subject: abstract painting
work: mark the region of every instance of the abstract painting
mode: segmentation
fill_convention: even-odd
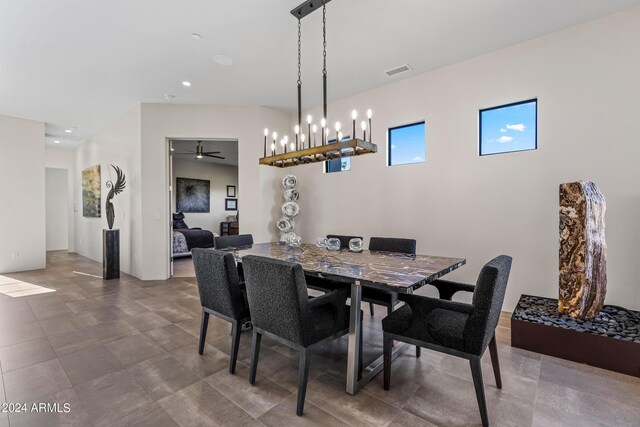
[[[101,167],[99,165],[98,165],[82,170],[82,189],[83,217],[97,218],[101,218]]]
[[[177,177],[176,186],[176,208],[177,212],[190,213],[210,213],[210,180],[203,180]]]

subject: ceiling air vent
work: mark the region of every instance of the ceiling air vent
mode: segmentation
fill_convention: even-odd
[[[405,72],[412,70],[412,68],[407,64],[405,64],[398,67],[385,71],[385,73],[388,77],[392,77]]]

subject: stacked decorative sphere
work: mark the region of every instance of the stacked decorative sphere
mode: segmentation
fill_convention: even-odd
[[[299,206],[297,202],[299,198],[299,192],[295,189],[297,182],[297,178],[293,175],[288,175],[283,178],[282,184],[285,189],[284,194],[285,203],[282,206],[282,212],[283,216],[277,221],[277,225],[278,229],[281,233],[280,242],[282,242],[292,246],[299,246],[301,242],[301,237],[294,232],[295,222],[294,218],[299,214]]]

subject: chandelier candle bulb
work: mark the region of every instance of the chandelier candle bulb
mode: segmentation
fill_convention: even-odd
[[[372,132],[371,120],[372,118],[372,110],[368,108],[367,113],[369,124],[369,142],[371,142]]]
[[[266,157],[267,144],[267,140],[269,132],[270,131],[266,128],[265,127],[264,134],[264,157]]]
[[[353,132],[352,133],[354,139],[356,136],[356,121],[358,114],[356,110],[353,110],[351,115],[352,117]]]
[[[321,120],[321,145],[324,145],[325,143],[325,134],[326,120],[327,119],[323,118]]]
[[[313,116],[309,115],[307,117],[308,130],[309,140],[309,146],[311,146],[311,131],[312,121],[312,117]]]
[[[300,136],[301,146],[302,149],[306,148],[305,147],[305,135],[303,132]]]
[[[337,138],[336,142],[338,142],[339,141],[338,136],[338,135],[340,131],[341,126],[340,122],[336,122],[335,126],[336,134],[336,138]]]
[[[313,145],[315,148],[316,144],[316,139],[317,125],[314,124],[312,127],[313,135]],[[311,139],[310,142],[311,144]]]
[[[274,156],[276,154],[275,151],[276,146],[275,141],[271,144],[271,155]]]
[[[340,130],[337,135],[337,142],[341,142],[343,138],[343,134]]]
[[[366,140],[366,132],[367,126],[365,121],[364,120],[361,122],[361,126],[363,133],[363,140],[367,141]]]

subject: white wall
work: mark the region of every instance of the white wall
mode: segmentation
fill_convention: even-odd
[[[141,104],[142,142],[142,182],[141,186],[142,208],[141,222],[144,241],[140,278],[147,280],[164,279],[168,277],[169,267],[169,240],[171,204],[168,195],[168,139],[227,139],[238,140],[239,162],[238,169],[239,173],[238,188],[242,188],[243,197],[239,198],[240,224],[243,233],[252,233],[256,242],[272,240],[277,236],[272,226],[273,214],[281,197],[276,199],[278,172],[270,168],[258,166],[258,159],[263,153],[263,128],[276,126],[283,130],[288,127],[289,116],[268,108],[253,107],[160,104]]]
[[[126,175],[126,189],[113,199],[115,214],[114,229],[120,229],[120,267],[123,272],[138,277],[143,275],[140,260],[142,256],[141,197],[141,179],[140,120],[141,114],[140,105],[136,107],[78,148],[76,154],[74,186],[78,209],[75,219],[76,237],[75,247],[77,253],[102,263],[102,230],[108,228],[106,217],[105,204],[108,189],[105,183],[111,178],[115,179],[115,175],[109,164],[120,167]],[[81,177],[82,169],[101,164],[102,197],[101,204],[101,218],[83,218],[82,213],[82,192]]]
[[[40,269],[45,268],[46,262],[45,239],[45,176],[44,123],[0,115],[0,273]]]
[[[46,251],[59,250],[67,250],[69,237],[68,228],[68,171],[64,169],[45,168],[45,196],[46,236]]]
[[[502,252],[513,256],[514,262],[504,309],[511,310],[522,293],[556,297],[558,292],[558,184],[578,180],[593,180],[599,185],[607,200],[608,285],[607,302],[640,310],[640,275],[636,267],[640,258],[640,141],[637,134],[640,92],[640,7],[414,77],[331,103],[329,110],[330,121],[348,123],[351,109],[374,109],[373,137],[380,153],[352,160],[351,172],[322,174],[322,165],[301,166],[284,171],[299,176],[302,212],[295,225],[307,242],[328,232],[372,236],[416,237],[419,253],[464,257],[468,263],[449,278],[474,282],[483,263]],[[477,155],[478,109],[538,97],[539,149],[535,151],[481,157]],[[427,163],[387,168],[386,128],[426,119],[427,129]],[[309,112],[319,118],[319,107]]]
[[[185,223],[190,227],[198,227],[220,234],[220,222],[225,222],[228,215],[235,215],[237,211],[225,211],[225,200],[227,197],[227,185],[231,185],[236,186],[236,197],[240,196],[238,184],[238,167],[229,165],[217,164],[195,160],[173,159],[173,185],[172,200],[171,204],[172,212],[176,212],[176,178],[188,178],[206,180],[210,181],[210,213],[185,213]]]
[[[68,233],[66,249],[70,252],[75,252],[75,224],[77,212],[81,213],[81,206],[76,199],[76,191],[75,193],[76,180],[80,179],[76,176],[75,163],[75,150],[45,146],[45,164],[46,168],[63,169],[67,171],[67,186],[68,194],[66,198],[67,202],[67,229]]]

